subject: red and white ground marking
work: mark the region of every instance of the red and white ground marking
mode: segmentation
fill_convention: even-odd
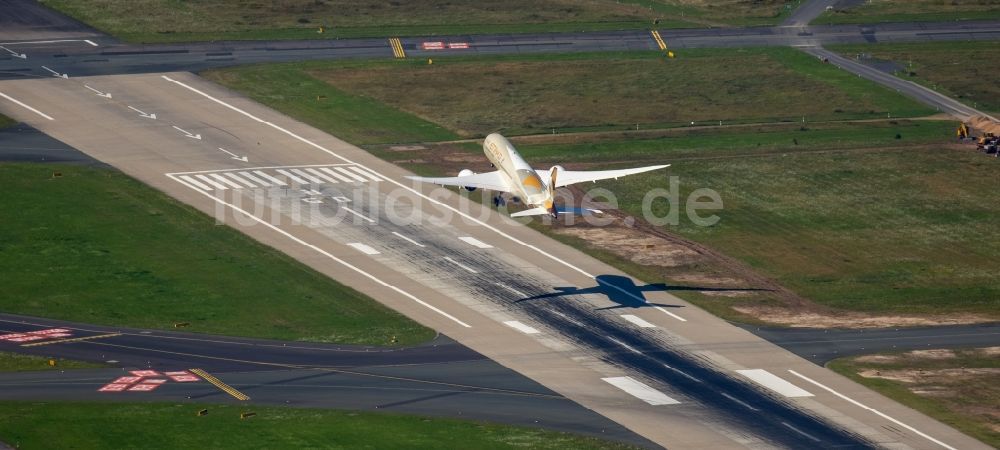
[[[471,48],[469,43],[460,42],[458,43],[448,43],[448,48],[451,49],[467,49]]]
[[[195,382],[201,379],[197,376],[187,371],[179,371],[177,372],[164,372],[164,374],[172,380],[176,382]]]
[[[154,370],[132,370],[130,376],[123,376],[119,377],[110,383],[98,389],[99,392],[149,392],[168,382],[168,379],[175,382],[196,382],[201,380],[201,378],[188,371],[159,372]],[[164,376],[168,378],[157,378]]]
[[[49,339],[54,339],[68,337],[72,336],[72,331],[68,329],[56,328],[54,329],[50,329],[40,330],[22,333],[12,333],[0,335],[0,341],[4,341],[20,343]]]
[[[112,383],[106,385],[102,387],[97,391],[102,392],[120,392],[124,391],[129,388],[130,384],[124,384]]]
[[[445,48],[445,42],[423,42],[420,47],[424,50],[441,50]]]

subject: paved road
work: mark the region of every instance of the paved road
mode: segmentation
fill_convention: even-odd
[[[81,400],[122,401],[151,400],[212,403],[231,403],[239,401],[208,383],[170,383],[150,393],[102,393],[98,389],[123,375],[125,370],[175,371],[202,368],[252,398],[249,403],[387,411],[483,420],[587,434],[653,448],[653,444],[613,422],[443,336],[421,346],[395,349],[262,340],[91,325],[5,314],[0,316],[0,334],[25,332],[57,328],[71,330],[72,338],[112,336],[74,342],[33,346],[0,340],[0,350],[96,362],[112,361],[109,369],[0,374],[0,400]]]

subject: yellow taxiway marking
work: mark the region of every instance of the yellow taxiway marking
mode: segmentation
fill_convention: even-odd
[[[667,46],[665,42],[660,35],[660,33],[656,30],[652,30],[654,31],[651,31],[652,36],[661,50],[666,50]]]
[[[45,345],[64,343],[75,342],[97,339],[111,337],[120,336],[122,333],[111,333],[107,334],[75,338],[63,339],[50,341],[30,343],[20,345],[23,347],[31,347]]]
[[[406,57],[406,55],[400,40],[399,38],[389,38],[389,43],[392,48],[394,56],[398,59],[402,59]]]
[[[242,401],[248,400],[251,398],[201,369],[195,368],[190,370],[191,372],[199,376],[235,398]]]

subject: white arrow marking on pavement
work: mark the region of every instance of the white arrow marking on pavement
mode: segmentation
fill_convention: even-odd
[[[201,140],[201,135],[199,134],[191,134],[191,133],[176,126],[173,126],[173,128],[183,133],[188,137],[195,139]]]
[[[62,74],[49,68],[45,66],[40,66],[44,69],[48,71],[53,74],[54,77],[68,78],[68,74]]]
[[[23,53],[18,53],[5,47],[1,46],[0,45],[0,49],[2,49],[10,53],[14,57],[22,59],[26,59],[27,55]]]
[[[109,93],[105,93],[93,88],[88,85],[84,85],[84,87],[94,92],[99,96],[101,96],[107,98],[112,98],[112,95]]]
[[[220,147],[219,150],[228,154],[233,158],[231,159],[239,160],[244,162],[248,162],[248,158],[247,156],[243,156],[241,157]]]
[[[129,106],[127,107],[139,113],[141,117],[149,118],[154,120],[157,118],[155,113],[151,114],[148,114],[136,108]]]

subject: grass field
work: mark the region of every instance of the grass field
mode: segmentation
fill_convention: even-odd
[[[99,364],[80,361],[60,359],[51,359],[56,362],[55,366],[50,364],[50,358],[38,356],[5,352],[0,352],[0,372],[28,371],[49,370],[59,370],[83,368],[98,368],[107,366]]]
[[[872,355],[834,360],[829,363],[828,367],[891,398],[954,427],[994,447],[1000,447],[1000,389],[995,380],[1000,374],[1000,346],[986,349],[928,350],[900,353]]]
[[[830,48],[848,57],[856,58],[861,53],[880,60],[893,61],[904,67],[904,71],[896,74],[900,77],[920,83],[958,100],[987,112],[1000,114],[1000,53],[1000,46],[995,42],[970,42],[942,43],[896,44],[834,46]],[[997,1],[998,17],[1000,17],[1000,1]],[[915,76],[910,76],[908,72],[913,72]]]
[[[93,323],[169,329],[177,322],[189,322],[188,331],[272,338],[362,344],[386,344],[396,335],[401,345],[427,341],[434,333],[357,292],[330,279],[228,227],[216,225],[211,217],[184,205],[116,171],[70,166],[18,164],[0,164],[0,217],[0,278],[3,282],[0,311]],[[54,171],[62,172],[62,177],[53,178]]]
[[[268,66],[252,66],[206,72],[207,77],[247,93],[252,97],[358,144],[449,140],[457,136],[476,137],[498,130],[510,135],[556,131],[613,130],[657,128],[701,124],[744,122],[809,121],[918,116],[933,113],[928,108],[789,48],[736,50],[688,50],[677,60],[665,60],[656,53],[552,55],[531,57],[439,59],[432,66],[418,61],[321,62]]]
[[[292,0],[269,2],[218,0],[183,2],[171,0],[40,0],[44,4],[124,40],[134,42],[171,42],[260,39],[330,39],[334,38],[479,34],[646,29],[654,26],[654,19],[659,19],[656,28],[670,28],[773,25],[789,14],[801,0],[764,0],[749,2],[744,0],[553,0],[542,2],[523,0],[382,1],[370,0]]]
[[[382,449],[502,449],[525,448],[550,449],[622,449],[630,447],[597,439],[535,429],[456,420],[400,415],[327,410],[248,406],[150,403],[77,403],[0,402],[0,440],[16,448],[64,448],[87,449],[124,448],[203,448],[226,449],[318,448],[341,449],[375,448]],[[257,416],[241,421],[240,412],[255,411]],[[199,418],[195,413],[204,407],[210,411]]]
[[[623,2],[608,0],[554,0],[543,2],[524,0],[490,0],[414,1],[338,0],[257,2],[222,0],[183,2],[166,0],[42,0],[45,4],[117,37],[134,42],[164,42],[251,39],[320,39],[447,34],[478,34],[623,29],[636,29],[652,26],[653,19],[663,15],[641,5],[648,2]],[[660,26],[699,26],[670,15]],[[317,33],[320,26],[326,27],[323,33]]]
[[[733,256],[803,296],[831,307],[873,313],[931,315],[947,313],[972,313],[1000,319],[1000,276],[993,268],[1000,264],[1000,239],[995,239],[1000,207],[991,199],[996,187],[996,160],[976,153],[906,140],[911,134],[946,135],[954,124],[924,124],[933,130],[919,132],[885,129],[882,136],[904,135],[894,150],[879,148],[884,144],[858,145],[869,150],[862,152],[846,150],[812,153],[805,150],[822,150],[825,146],[799,146],[799,151],[777,151],[769,155],[715,159],[673,159],[666,150],[658,160],[675,163],[669,173],[681,178],[681,199],[695,188],[708,188],[719,192],[725,206],[717,226],[699,227],[686,220],[668,230]],[[662,175],[636,175],[625,182],[600,184],[617,193],[625,211],[641,215],[642,198],[651,189],[666,186]],[[653,203],[653,211],[659,216],[665,215],[666,202]],[[530,146],[520,146],[527,155],[534,153]],[[706,151],[702,155],[727,153]]]
[[[983,20],[994,20],[1000,18],[1000,0],[874,0],[865,2],[854,7],[827,12],[812,22],[816,24],[863,23],[932,21]]]
[[[0,129],[8,127],[16,124],[17,122],[16,121],[1,114],[0,115]]]

